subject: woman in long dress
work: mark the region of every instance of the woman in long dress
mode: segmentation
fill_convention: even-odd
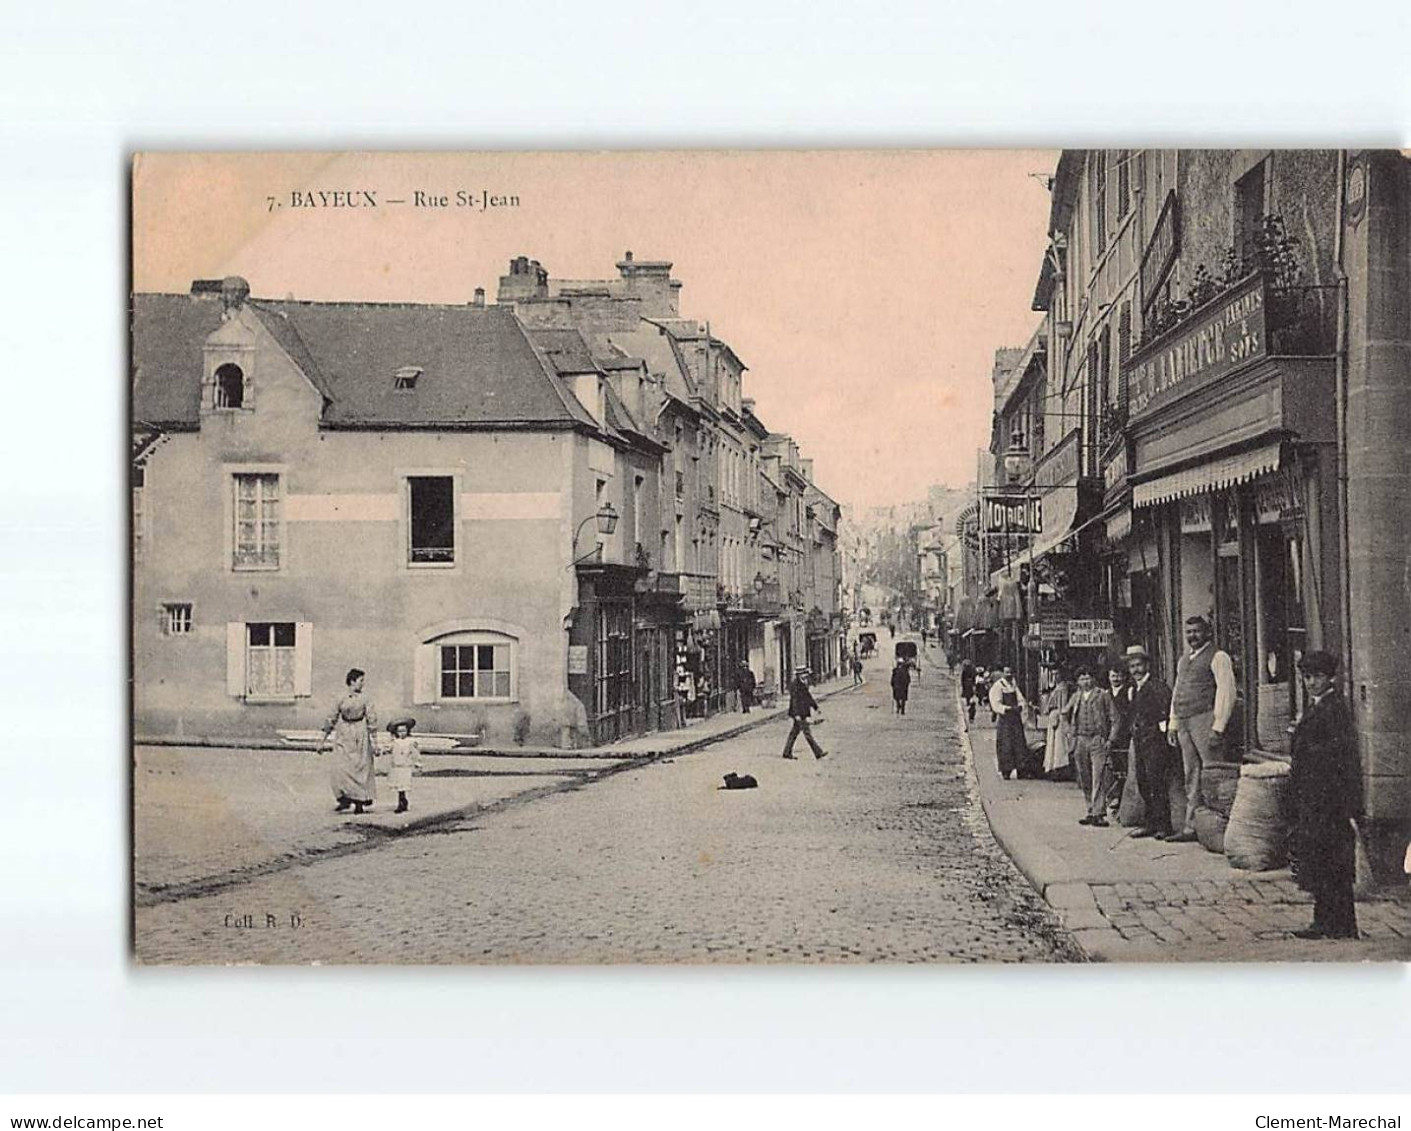
[[[1021,714],[1028,707],[1025,698],[1014,681],[1012,668],[1005,666],[1001,674],[992,684],[989,690],[989,704],[996,717],[996,750],[999,773],[1002,778],[1017,778],[1028,756],[1028,747]]]
[[[1074,691],[1063,670],[1058,668],[1054,685],[1044,698],[1041,709],[1045,719],[1045,738],[1044,773],[1050,775],[1069,766],[1073,741],[1073,730],[1071,721],[1064,711]]]
[[[374,771],[372,733],[376,725],[376,712],[363,694],[365,672],[354,667],[346,675],[347,692],[334,706],[326,722],[324,734],[325,739],[332,737],[331,785],[337,801],[337,811],[342,812],[352,807],[355,814],[360,814],[374,801]]]

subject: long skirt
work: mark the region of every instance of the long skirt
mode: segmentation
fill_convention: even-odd
[[[336,798],[365,803],[374,801],[374,767],[371,740],[365,718],[350,722],[340,717],[336,722],[332,734],[332,748],[330,783]]]
[[[1001,777],[1007,777],[1011,770],[1019,770],[1028,758],[1028,747],[1023,724],[1017,709],[1011,709],[999,716],[996,733],[996,750],[998,766]]]
[[[1066,720],[1046,728],[1044,762],[1044,773],[1052,773],[1070,766],[1071,754],[1074,743],[1071,725]]]

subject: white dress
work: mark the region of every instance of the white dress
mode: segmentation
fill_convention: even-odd
[[[391,744],[391,767],[388,777],[389,788],[401,792],[410,791],[414,768],[420,766],[420,752],[416,739],[411,737],[393,738]]]

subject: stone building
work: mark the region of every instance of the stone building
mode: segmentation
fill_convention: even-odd
[[[1109,649],[1143,642],[1171,676],[1186,616],[1205,615],[1236,663],[1241,695],[1239,730],[1246,758],[1287,758],[1287,726],[1303,705],[1296,659],[1309,648],[1340,653],[1362,748],[1370,848],[1377,868],[1399,860],[1411,814],[1411,703],[1398,637],[1385,629],[1411,616],[1404,579],[1411,501],[1394,438],[1411,413],[1407,379],[1411,332],[1408,160],[1395,153],[1334,151],[1067,150],[1053,179],[1049,248],[1041,267],[1033,306],[1047,315],[1047,411],[1063,436],[1077,432],[1079,479],[1100,477],[1103,492],[1097,592],[1116,628]]]

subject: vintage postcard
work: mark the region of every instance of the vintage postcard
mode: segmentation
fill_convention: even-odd
[[[1403,451],[1411,410],[1411,159],[1392,150],[1132,150],[510,153],[138,153],[132,163],[131,409],[132,945],[139,964],[361,964],[1354,961],[1411,959],[1411,704],[1401,627],[1411,621],[1411,506]]]

